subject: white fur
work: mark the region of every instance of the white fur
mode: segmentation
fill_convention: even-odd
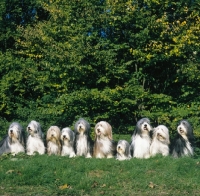
[[[45,147],[43,142],[41,138],[38,138],[31,135],[28,136],[27,145],[27,154],[30,155],[34,155],[35,153],[36,152],[37,152],[42,155],[43,154],[45,153]]]
[[[149,136],[147,135],[146,135],[142,137],[140,135],[136,135],[133,140],[134,142],[133,141],[134,145],[133,143],[134,149],[134,153],[133,157],[138,158],[149,158],[150,156],[150,148],[151,140]]]
[[[36,151],[37,152],[40,154],[44,154],[45,152],[45,148],[43,140],[43,135],[40,124],[39,123],[35,121],[31,121],[27,127],[27,131],[29,135],[27,141],[27,154],[30,155],[34,155]]]
[[[13,142],[10,146],[12,155],[13,154],[17,154],[21,152],[25,152],[24,146],[18,141],[14,143]]]
[[[61,132],[61,136],[62,146],[61,156],[69,156],[71,159],[71,157],[75,157],[74,144],[75,136],[73,131],[68,127],[64,128],[63,128]]]
[[[86,135],[85,135],[81,133],[80,132],[79,139],[77,141],[77,151],[76,155],[78,156],[82,156],[86,154],[86,158],[90,158],[92,157],[90,153],[88,152],[87,143],[87,139]]]
[[[169,136],[169,131],[167,127],[163,125],[160,125],[155,128],[154,127],[153,138],[150,148],[150,152],[151,156],[155,156],[157,154],[162,154],[164,156],[168,156],[169,154],[169,143],[170,145]]]

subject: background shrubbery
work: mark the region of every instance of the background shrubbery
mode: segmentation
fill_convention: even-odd
[[[199,118],[200,112],[199,92],[200,88],[200,23],[199,2],[187,0],[176,1],[160,0],[138,1],[76,0],[72,1],[54,0],[49,1],[39,0],[30,1],[26,0],[3,0],[0,4],[0,121],[1,127],[0,136],[5,134],[10,122],[19,120],[25,127],[32,118],[42,124],[44,131],[51,125],[55,124],[61,127],[72,126],[79,117],[86,117],[93,127],[100,120],[106,120],[112,125],[114,133],[130,134],[134,127],[137,120],[144,116],[150,118],[153,126],[164,124],[168,126],[171,134],[175,132],[177,122],[183,118],[192,123],[198,143],[200,136]]]

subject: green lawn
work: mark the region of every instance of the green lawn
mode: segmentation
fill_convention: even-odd
[[[114,159],[87,159],[82,157],[70,158],[58,156],[39,155],[33,156],[28,156],[24,154],[21,154],[14,157],[10,155],[0,156],[0,195],[120,195],[157,195],[199,195],[200,191],[200,158],[196,159],[190,158],[184,158],[174,159],[170,157],[162,157],[160,156],[148,159],[132,159],[128,161],[118,161]]]

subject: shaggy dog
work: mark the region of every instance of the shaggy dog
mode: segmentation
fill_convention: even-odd
[[[157,127],[153,129],[153,138],[150,148],[150,154],[151,156],[155,156],[157,154],[163,154],[161,155],[165,156],[169,155],[169,146],[170,142],[169,137],[169,131],[167,127],[163,125],[161,125],[157,126]]]
[[[0,143],[0,155],[1,155],[5,153],[12,153],[14,155],[21,152],[25,152],[25,146],[24,148],[25,142],[25,134],[21,125],[17,122],[13,122],[9,127],[8,131],[8,135],[6,135]]]
[[[116,143],[113,141],[112,136],[112,128],[110,124],[108,122],[104,121],[99,121],[95,126],[95,133],[94,150],[94,157],[97,158],[111,158],[115,156],[116,154]]]
[[[131,158],[130,149],[130,144],[125,140],[119,140],[117,146],[117,152],[116,159],[119,160],[129,160]]]
[[[75,142],[74,146],[76,155],[79,156],[85,156],[87,158],[91,158],[92,156],[92,148],[93,144],[92,140],[90,136],[90,124],[85,119],[81,118],[75,123],[74,129],[75,135]]]
[[[58,126],[52,126],[48,129],[46,138],[47,144],[47,154],[50,155],[54,154],[55,155],[60,155],[61,151],[61,147],[60,138],[61,134],[60,129]]]
[[[27,154],[30,155],[34,155],[36,151],[37,152],[40,154],[44,154],[45,152],[45,148],[44,144],[43,139],[44,136],[41,128],[40,123],[33,120],[28,124],[27,129],[27,131],[29,135],[27,141]]]
[[[75,135],[73,131],[68,127],[64,128],[63,128],[61,132],[61,136],[60,140],[61,138],[62,147],[61,156],[69,156],[71,159],[71,157],[75,157],[76,156],[75,154],[74,147]]]
[[[136,158],[149,158],[150,156],[150,149],[151,141],[150,132],[152,129],[151,125],[150,124],[150,120],[147,118],[142,118],[137,122],[136,127],[132,136],[131,141],[131,155]]]
[[[194,146],[195,138],[194,138],[192,126],[190,124],[187,120],[182,120],[178,123],[177,130],[177,135],[176,135],[172,144],[171,151],[172,156],[176,158],[186,156],[192,156],[194,152]]]

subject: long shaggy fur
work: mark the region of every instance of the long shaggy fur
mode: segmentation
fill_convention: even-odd
[[[36,121],[33,120],[28,124],[27,129],[28,136],[27,143],[27,154],[30,155],[34,155],[36,151],[37,152],[40,154],[44,154],[45,152],[45,148],[43,139],[44,135],[42,131],[40,123]]]
[[[61,132],[61,139],[60,137],[62,146],[61,156],[69,156],[71,159],[71,157],[75,157],[76,156],[75,154],[74,147],[75,135],[73,131],[68,127],[64,128],[63,128]]]
[[[82,118],[80,118],[75,124],[74,128],[75,136],[75,144],[74,146],[76,155],[79,156],[85,156],[87,158],[91,158],[92,156],[92,150],[93,142],[90,136],[90,126],[89,122]]]
[[[169,155],[169,147],[170,141],[169,136],[169,132],[168,128],[164,125],[161,125],[157,126],[157,127],[153,129],[153,138],[150,148],[150,154],[151,156],[155,156],[157,154],[163,154],[161,155],[165,156]]]
[[[60,140],[61,134],[60,128],[57,126],[52,126],[48,129],[46,137],[47,145],[47,154],[50,155],[54,154],[55,155],[60,155],[61,151],[61,144]]]
[[[116,159],[119,160],[129,160],[131,158],[130,149],[130,144],[125,140],[119,140],[117,146],[117,152]]]
[[[5,153],[11,153],[15,155],[16,154],[21,152],[25,152],[25,134],[23,129],[21,125],[17,122],[13,122],[9,127],[8,129],[8,133],[3,139],[0,143],[0,155],[4,154]]]
[[[186,156],[193,156],[194,152],[194,144],[195,140],[192,127],[190,123],[186,120],[182,120],[178,123],[177,130],[177,135],[176,135],[172,144],[171,151],[172,156],[176,158]]]
[[[97,158],[111,158],[115,156],[116,154],[116,143],[113,141],[112,136],[112,128],[110,124],[108,122],[104,121],[99,121],[95,126],[95,133],[94,150],[94,157]]]
[[[150,156],[150,149],[151,141],[150,132],[152,129],[151,125],[150,124],[150,120],[147,118],[141,118],[137,123],[133,134],[131,140],[131,155],[136,158],[149,158]]]

